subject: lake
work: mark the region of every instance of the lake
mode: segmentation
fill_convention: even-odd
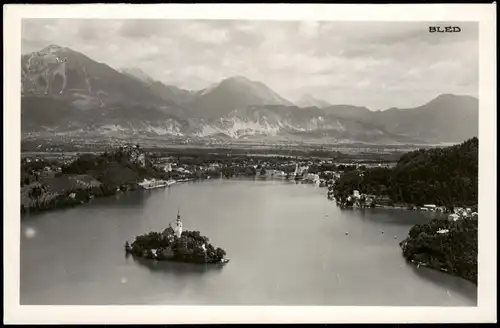
[[[475,285],[462,279],[405,263],[398,242],[405,238],[413,225],[427,221],[435,214],[400,210],[368,209],[342,210],[326,198],[326,188],[280,181],[226,180],[219,179],[173,185],[169,188],[133,192],[94,200],[91,204],[26,217],[21,220],[21,258],[20,297],[22,305],[138,305],[142,304],[191,305],[290,305],[405,306],[477,306],[477,289]],[[152,230],[161,231],[176,219],[179,207],[185,230],[197,230],[210,239],[211,243],[226,250],[231,262],[222,268],[216,265],[198,265],[135,259],[124,254],[124,241],[132,242],[135,236]]]

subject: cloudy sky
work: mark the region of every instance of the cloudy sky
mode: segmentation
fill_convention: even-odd
[[[50,44],[68,47],[116,69],[124,67],[138,67],[157,80],[188,89],[201,89],[224,78],[236,75],[263,82],[284,97],[292,101],[308,94],[335,104],[348,104],[366,106],[373,110],[421,105],[442,93],[468,94],[478,96],[478,31],[476,23],[455,23],[462,29],[461,33],[428,33],[428,22],[350,22],[206,20],[156,20],[24,19],[22,29],[22,53],[39,50]]]

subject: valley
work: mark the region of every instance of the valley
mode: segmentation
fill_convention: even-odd
[[[308,157],[333,159],[337,161],[354,162],[396,162],[403,153],[420,148],[431,148],[438,145],[384,145],[362,144],[340,144],[328,145],[302,142],[292,143],[269,143],[233,140],[224,142],[202,139],[173,139],[143,138],[132,139],[93,137],[79,137],[53,136],[42,138],[26,138],[21,142],[22,157],[37,156],[45,158],[72,158],[81,153],[101,153],[109,149],[129,144],[141,144],[143,148],[153,153],[181,154],[186,153],[198,155],[209,154],[216,154],[262,156]]]

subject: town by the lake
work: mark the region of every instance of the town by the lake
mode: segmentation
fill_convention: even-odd
[[[335,152],[330,157],[234,155],[221,150],[193,149],[188,153],[174,149],[145,149],[139,144],[124,143],[100,152],[73,154],[69,157],[59,153],[25,154],[21,162],[22,205],[21,297],[24,304],[152,303],[158,304],[325,304],[376,305],[388,285],[398,284],[398,293],[390,293],[383,303],[393,305],[472,305],[476,303],[477,259],[477,206],[472,199],[459,199],[442,188],[431,190],[428,183],[420,192],[416,188],[411,198],[398,198],[396,178],[400,170],[411,172],[413,164],[405,163],[417,150],[404,155],[395,163],[385,159],[364,159]],[[423,153],[437,151],[450,158],[467,150],[477,151],[477,139],[472,139],[460,145],[427,150]],[[51,256],[56,249],[65,249],[64,256]],[[309,280],[307,284],[296,286],[296,280]],[[452,179],[443,175],[443,184]],[[372,270],[361,270],[368,265]]]

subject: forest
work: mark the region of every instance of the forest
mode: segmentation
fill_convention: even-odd
[[[416,150],[405,154],[401,157],[394,168],[361,168],[344,172],[332,188],[333,196],[338,200],[345,202],[348,196],[353,194],[353,190],[357,190],[361,193],[389,197],[392,201],[417,205],[433,204],[450,208],[457,206],[476,206],[478,201],[478,138],[472,138],[460,144],[449,147]]]
[[[56,162],[46,160],[25,162],[21,162],[21,197],[26,200],[21,204],[21,214],[25,214],[28,210],[30,213],[76,205],[88,202],[91,198],[112,195],[119,191],[133,190],[139,187],[137,183],[145,178],[166,178],[167,173],[157,169],[146,159],[143,165],[132,156],[132,152],[139,154],[143,151],[139,147],[134,149],[120,148],[116,150],[98,155],[94,154],[83,154],[74,161],[61,167],[59,172],[52,176],[42,176],[36,172],[47,166],[55,169],[59,166]],[[92,182],[92,186],[86,187],[76,182],[81,181]]]
[[[456,221],[452,221],[435,219],[426,224],[415,225],[409,232],[409,237],[400,243],[403,251],[403,255],[407,260],[420,264],[458,276],[477,284],[478,225],[478,218],[466,217]]]

